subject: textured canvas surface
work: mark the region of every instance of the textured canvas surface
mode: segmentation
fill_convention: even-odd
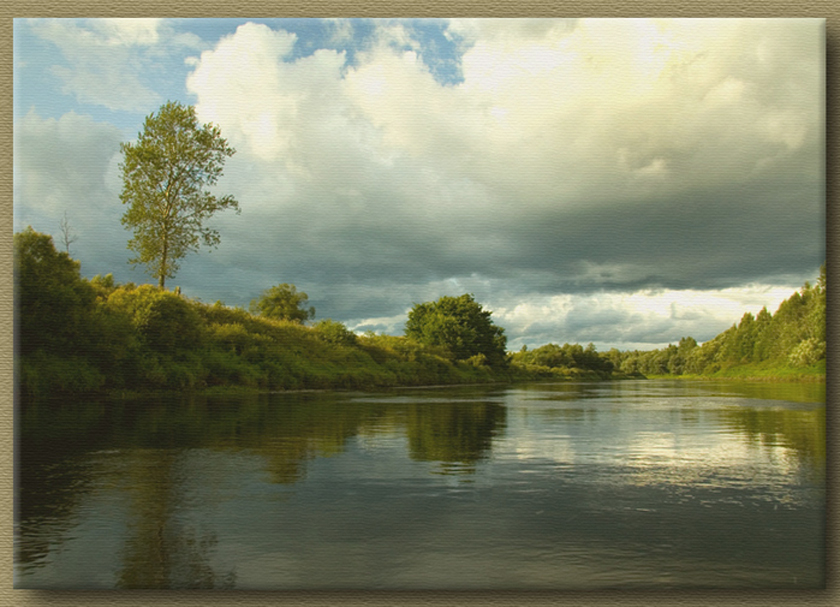
[[[0,605],[256,605],[392,605],[549,605],[558,604],[613,605],[798,604],[831,605],[837,603],[835,561],[836,517],[829,517],[829,588],[826,592],[702,593],[541,593],[530,595],[499,593],[471,593],[467,594],[423,593],[386,594],[368,593],[327,593],[115,592],[80,593],[12,590],[13,421],[12,416],[12,297],[11,274],[12,200],[12,59],[11,20],[16,17],[79,16],[289,16],[471,16],[504,17],[529,16],[548,17],[571,16],[776,17],[819,17],[827,19],[828,88],[827,132],[828,218],[827,225],[829,282],[836,276],[833,262],[837,253],[836,193],[837,157],[836,151],[837,111],[836,77],[840,11],[834,2],[623,2],[426,2],[421,5],[403,2],[242,2],[238,4],[185,2],[94,2],[42,3],[14,1],[3,6],[5,36],[0,39],[5,82],[2,109],[3,138],[0,183],[2,194],[0,209],[0,256],[3,266],[0,312],[3,339],[0,351],[0,387],[3,399],[0,411],[0,426],[5,434],[2,476],[7,507],[3,509],[2,533],[6,561],[0,593]],[[836,321],[831,314],[828,331],[829,355],[828,405],[831,409],[837,398],[833,379],[836,368]],[[836,453],[836,416],[829,415],[829,453]],[[835,496],[830,495],[830,504],[835,503]]]

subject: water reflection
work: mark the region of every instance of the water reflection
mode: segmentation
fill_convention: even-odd
[[[30,405],[22,422],[20,414],[16,416],[15,473],[16,478],[15,497],[16,557],[23,563],[43,564],[52,545],[63,542],[74,523],[72,519],[86,493],[90,491],[96,471],[79,457],[80,445],[94,450],[107,441],[104,435],[108,427],[107,410],[102,403],[43,403]]]
[[[129,508],[127,519],[127,535],[121,558],[122,567],[118,574],[116,587],[128,589],[147,588],[233,588],[236,577],[233,570],[219,577],[210,564],[210,556],[216,544],[215,532],[201,529],[184,518],[186,484],[179,473],[180,452],[171,450],[154,450],[150,452],[133,454],[125,468]]]
[[[603,399],[626,400],[639,400],[663,398],[685,398],[709,396],[758,400],[783,401],[788,404],[793,403],[826,403],[826,382],[742,382],[730,380],[700,380],[694,381],[661,379],[644,381],[580,382],[537,383],[518,386],[516,391],[530,400],[545,400],[550,401]]]
[[[797,459],[806,468],[821,476],[825,474],[826,451],[825,408],[811,410],[731,407],[721,411],[721,420],[724,425],[750,443],[767,447],[784,447],[794,451]]]
[[[781,545],[771,559],[778,571],[804,567],[812,584],[821,577],[814,567],[825,463],[825,410],[808,386],[796,397],[789,388],[748,390],[705,383],[618,382],[598,384],[536,384],[507,389],[488,387],[360,393],[300,393],[234,397],[52,403],[29,406],[17,416],[16,587],[224,588],[241,587],[305,587],[307,582],[363,581],[376,570],[379,582],[434,587],[430,579],[486,586],[479,568],[466,578],[430,562],[461,562],[467,548],[476,568],[482,561],[500,579],[536,580],[545,588],[577,571],[588,571],[587,584],[602,588],[610,571],[623,581],[664,579],[676,584],[704,570],[725,585],[739,578],[773,580],[763,563],[768,544]],[[734,549],[749,563],[736,573],[714,569],[716,561],[732,564]],[[696,570],[670,569],[675,558]],[[711,535],[691,525],[721,526]],[[490,523],[496,531],[491,537],[482,531]],[[654,575],[657,566],[671,573]]]
[[[408,405],[406,415],[406,431],[408,438],[410,456],[416,460],[441,462],[440,473],[445,474],[467,474],[475,471],[475,463],[485,458],[491,449],[493,437],[504,430],[506,409],[498,404],[453,402],[440,404],[427,403]]]

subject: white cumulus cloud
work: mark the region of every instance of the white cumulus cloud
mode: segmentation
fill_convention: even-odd
[[[71,95],[83,103],[103,106],[111,110],[142,111],[163,101],[153,84],[143,77],[148,69],[160,69],[159,77],[167,70],[155,65],[172,48],[196,47],[202,44],[199,38],[193,35],[177,34],[162,19],[136,18],[76,19],[29,20],[32,30],[37,36],[54,44],[59,50],[64,60],[63,64],[52,64],[49,69],[62,83],[62,93]]]

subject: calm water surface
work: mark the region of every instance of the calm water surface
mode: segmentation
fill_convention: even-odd
[[[824,384],[745,384],[638,381],[622,382],[263,395],[241,397],[47,403],[31,406],[17,417],[16,588],[240,588],[561,589],[679,587],[763,588],[822,587],[824,582],[825,442]]]

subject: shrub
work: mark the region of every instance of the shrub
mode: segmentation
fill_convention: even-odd
[[[405,330],[405,336],[427,345],[444,347],[455,360],[466,360],[478,354],[485,354],[488,364],[502,367],[506,362],[504,329],[495,326],[490,318],[492,313],[483,309],[481,305],[475,301],[472,295],[465,294],[459,297],[443,296],[435,302],[416,304],[409,312]]]
[[[329,318],[316,323],[315,328],[320,339],[334,345],[351,346],[357,345],[358,341],[356,334],[349,330],[341,323],[333,321]]]
[[[108,304],[116,309],[121,310],[129,316],[133,325],[141,339],[149,348],[161,352],[171,352],[179,348],[185,349],[197,346],[201,336],[199,315],[192,305],[179,295],[151,285],[143,285],[135,289],[119,288],[109,296]]]

